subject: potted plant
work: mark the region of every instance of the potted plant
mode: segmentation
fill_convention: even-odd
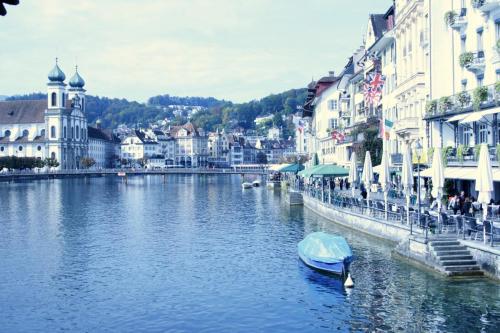
[[[473,93],[473,103],[476,110],[479,110],[480,105],[487,100],[488,96],[488,88],[484,86],[482,86],[476,88]]]
[[[472,0],[472,6],[477,9],[478,8],[482,7],[484,4],[485,0]]]
[[[445,23],[449,26],[450,26],[455,23],[456,17],[457,17],[457,13],[454,11],[449,11],[445,13],[444,18]]]
[[[453,105],[452,101],[451,101],[450,97],[441,97],[439,100],[439,108],[441,112],[444,112],[450,109]]]
[[[471,98],[469,93],[465,91],[461,92],[457,95],[457,100],[462,108],[468,105],[469,105]]]
[[[448,158],[450,157],[453,150],[454,149],[450,146],[448,146],[442,149],[444,150],[441,151],[441,155],[443,163],[443,167],[444,165],[446,167],[448,163]]]
[[[459,62],[461,67],[467,67],[473,62],[474,58],[474,54],[471,52],[463,52],[459,57]]]
[[[431,100],[433,101],[428,101],[426,105],[426,113],[429,114],[434,114],[436,112],[437,106],[437,101],[435,100]]]
[[[434,149],[435,148],[431,147],[427,150],[427,157],[428,163],[431,163],[432,162],[433,152],[434,154]]]
[[[464,159],[465,147],[463,144],[460,144],[457,148],[457,154],[456,152],[457,157],[457,161],[461,163],[463,163]]]

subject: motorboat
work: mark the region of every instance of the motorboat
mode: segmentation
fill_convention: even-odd
[[[261,185],[261,181],[259,180],[254,180],[252,183],[253,186],[255,187],[259,187]]]
[[[242,184],[242,188],[244,189],[248,189],[253,187],[252,183],[247,182],[243,182]]]
[[[319,270],[341,275],[347,275],[350,264],[353,260],[353,254],[347,242],[343,237],[322,232],[315,232],[306,236],[303,240],[298,243],[298,253],[300,258],[306,265]]]

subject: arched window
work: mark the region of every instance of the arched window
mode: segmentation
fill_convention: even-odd
[[[51,154],[51,158],[55,160],[56,159],[56,155],[55,152],[52,152]]]
[[[85,100],[86,99],[82,98],[81,105],[81,110],[84,111],[85,105]]]
[[[51,106],[56,106],[57,104],[57,95],[54,91],[51,95]]]
[[[24,137],[28,137],[29,136],[29,132],[26,128],[24,131],[23,129],[22,136]]]
[[[24,150],[23,149],[23,146],[19,146],[18,149],[20,151]]]
[[[4,151],[4,147],[2,147],[4,146],[0,147],[0,151],[3,152]]]
[[[10,130],[6,130],[4,134],[5,137],[10,137],[11,133],[11,131]]]
[[[78,124],[76,127],[76,139],[79,139],[79,134],[80,130]]]
[[[37,149],[39,151],[41,151],[42,147],[40,146],[38,146]]]
[[[51,126],[51,138],[56,138],[56,130],[55,126]]]
[[[45,137],[45,129],[42,129],[40,133],[40,136]]]
[[[66,97],[64,91],[62,94],[62,107],[65,107],[66,103]]]
[[[81,136],[82,140],[85,140],[85,132],[83,128],[81,130]]]
[[[73,126],[71,129],[71,138],[74,138],[75,137],[74,128]]]
[[[63,136],[65,140],[67,136],[67,134],[66,125],[65,127],[64,125],[63,130]]]

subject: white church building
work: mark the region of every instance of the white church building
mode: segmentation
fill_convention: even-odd
[[[66,76],[59,67],[56,60],[56,66],[48,73],[47,94],[47,100],[21,100],[0,102],[0,157],[5,156],[52,158],[58,161],[61,169],[75,169],[80,167],[80,159],[88,155],[87,120],[85,114],[85,96],[84,81],[76,69],[75,73],[69,81],[69,87],[64,83]]]

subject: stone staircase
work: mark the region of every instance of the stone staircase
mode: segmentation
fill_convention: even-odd
[[[437,238],[430,241],[429,246],[435,262],[441,271],[448,276],[483,276],[484,274],[480,267],[474,259],[469,250],[454,238]]]

